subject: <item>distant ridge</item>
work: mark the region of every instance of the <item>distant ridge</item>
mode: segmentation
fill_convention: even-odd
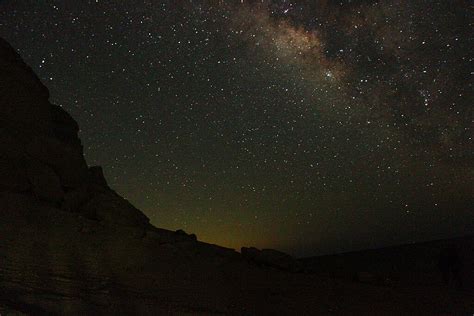
[[[466,288],[474,288],[474,233],[460,237],[413,243],[374,249],[369,249],[329,255],[318,256],[298,259],[306,272],[349,280],[357,279],[357,274],[368,272],[379,278],[390,280],[392,284],[396,283],[407,284],[411,283],[431,285],[441,283],[441,273],[438,266],[439,257],[444,249],[453,248],[458,252],[463,264],[462,273]]]

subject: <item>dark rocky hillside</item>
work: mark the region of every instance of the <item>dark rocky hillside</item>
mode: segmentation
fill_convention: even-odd
[[[225,290],[221,275],[213,271],[215,266],[239,257],[233,250],[197,242],[195,236],[158,229],[150,225],[147,217],[108,187],[100,167],[88,167],[84,159],[77,123],[60,107],[50,103],[48,90],[8,44],[0,38],[0,204],[2,217],[0,224],[0,305],[36,314],[41,313],[109,313],[113,311],[136,313],[172,308],[180,306],[219,312],[226,302],[218,300],[212,289]],[[181,288],[182,295],[174,295],[175,287]],[[209,285],[208,291],[203,289],[203,284]],[[159,301],[150,303],[155,297],[159,297]],[[205,261],[198,260],[199,256],[206,257]]]
[[[146,216],[109,187],[100,167],[87,165],[78,133],[78,125],[71,116],[60,107],[50,103],[48,90],[8,43],[0,38],[0,315],[223,315],[368,315],[399,315],[474,312],[474,296],[469,292],[461,292],[444,299],[446,292],[442,287],[434,287],[428,291],[399,291],[393,288],[347,282],[316,274],[304,274],[294,259],[278,251],[246,248],[243,256],[233,250],[201,242],[193,235],[180,231],[174,232],[152,226]]]
[[[454,251],[459,263],[459,277],[462,281],[462,287],[466,290],[474,290],[474,235],[457,238],[409,244],[378,249],[374,249],[324,256],[300,259],[300,264],[306,273],[312,273],[333,278],[343,279],[349,281],[370,283],[400,287],[419,286],[436,286],[443,283],[443,277],[440,265],[443,255],[447,251]]]

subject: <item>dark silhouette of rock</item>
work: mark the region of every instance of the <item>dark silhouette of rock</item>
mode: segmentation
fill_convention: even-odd
[[[53,132],[56,138],[72,146],[81,148],[81,142],[78,136],[79,127],[76,121],[64,110],[60,106],[52,105],[51,107],[51,111],[53,127]]]
[[[149,225],[149,220],[145,215],[126,200],[121,197],[111,190],[107,192],[98,194],[94,196],[81,207],[79,210],[87,214],[92,214],[99,220],[120,225],[129,226],[136,226],[145,227]]]
[[[74,147],[53,137],[35,136],[26,146],[26,151],[28,155],[48,165],[55,170],[55,171],[61,179],[61,182],[64,187],[73,188],[79,187],[87,181],[88,173],[88,169],[82,154],[82,147],[78,146]]]
[[[87,184],[85,184],[80,187],[69,191],[65,193],[63,203],[62,201],[61,209],[71,212],[80,212],[85,203],[87,203],[90,199],[90,193]]]
[[[2,127],[19,129],[32,135],[36,133],[47,133],[51,131],[51,108],[48,101],[49,93],[46,88],[32,71],[21,59],[11,46],[1,38],[0,40],[0,69],[1,73],[0,80],[0,102],[3,106],[0,107],[0,123]]]
[[[69,212],[76,212],[95,219],[120,225],[145,227],[148,223],[148,218],[109,188],[100,167],[88,167],[84,159],[82,145],[78,135],[79,127],[72,117],[60,107],[48,102],[49,92],[32,71],[3,39],[0,40],[0,191],[13,192],[23,192],[44,202],[49,202],[51,207],[58,207]]]
[[[218,289],[231,289],[224,284],[222,273],[216,270],[217,265],[236,258],[233,250],[198,242],[196,235],[157,229],[150,225],[148,217],[109,188],[101,167],[88,167],[83,157],[82,144],[77,134],[79,129],[72,117],[60,107],[49,103],[49,93],[30,69],[7,43],[0,38],[0,203],[2,218],[0,222],[0,311],[12,310],[35,314],[162,314],[175,309],[210,311],[221,311],[226,309],[226,295],[220,295]],[[190,265],[189,256],[194,258]]]
[[[299,271],[299,265],[296,259],[289,255],[280,251],[272,249],[265,249],[259,250],[253,247],[248,248],[244,246],[241,250],[242,256],[246,259],[257,264],[277,268],[282,270],[291,271]]]
[[[88,175],[89,184],[94,186],[96,188],[107,189],[109,188],[106,180],[104,176],[103,169],[99,166],[92,166],[94,167],[89,167],[89,177]]]
[[[434,284],[448,290],[461,286],[463,290],[474,291],[474,234],[450,239],[445,239],[392,246],[384,248],[364,250],[309,258],[299,260],[306,273],[315,273],[329,277],[366,283],[403,288],[413,288],[417,286],[428,288]]]
[[[197,236],[194,234],[187,234],[184,230],[180,229],[176,231],[176,234],[179,236],[181,236],[185,238],[185,239],[189,239],[195,241],[197,240]]]

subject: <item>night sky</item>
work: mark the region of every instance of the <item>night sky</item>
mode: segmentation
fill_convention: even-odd
[[[174,230],[181,227],[201,240],[235,248],[249,245],[281,249],[300,256],[424,240],[474,232],[473,60],[474,42],[472,2],[456,0],[316,1],[267,0],[259,1],[177,0],[163,1],[47,0],[0,0],[0,35],[13,45],[51,91],[51,101],[64,107],[79,122],[86,159],[90,165],[103,165],[110,186],[147,214],[155,226]]]

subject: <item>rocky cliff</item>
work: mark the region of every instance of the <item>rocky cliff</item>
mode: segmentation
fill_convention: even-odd
[[[32,71],[6,42],[0,39],[0,185],[0,190],[6,194],[16,194],[35,199],[43,205],[79,214],[87,218],[137,227],[147,227],[149,218],[111,190],[107,185],[100,167],[88,167],[84,159],[81,142],[77,134],[79,129],[77,124],[68,113],[58,106],[50,103],[48,90],[41,83]]]
[[[255,310],[254,300],[269,295],[266,288],[248,292],[248,282],[261,278],[268,279],[267,274],[261,272],[260,262],[243,257],[234,250],[197,241],[196,235],[179,230],[175,232],[152,226],[146,216],[109,187],[100,166],[89,167],[84,159],[81,141],[78,136],[79,127],[75,120],[59,106],[49,103],[49,91],[9,44],[0,37],[0,306],[0,315],[12,311],[30,314],[108,314],[191,314],[237,313]],[[272,261],[265,256],[265,269],[272,268]],[[283,268],[279,262],[273,268]]]
[[[71,116],[60,107],[50,103],[48,90],[8,43],[0,38],[0,295],[0,306],[36,314],[55,314],[150,313],[182,309],[212,311],[221,311],[226,308],[225,297],[226,287],[216,266],[240,258],[233,250],[197,242],[195,237],[181,231],[173,232],[153,227],[146,216],[109,188],[100,167],[88,167],[84,158],[77,124]]]

